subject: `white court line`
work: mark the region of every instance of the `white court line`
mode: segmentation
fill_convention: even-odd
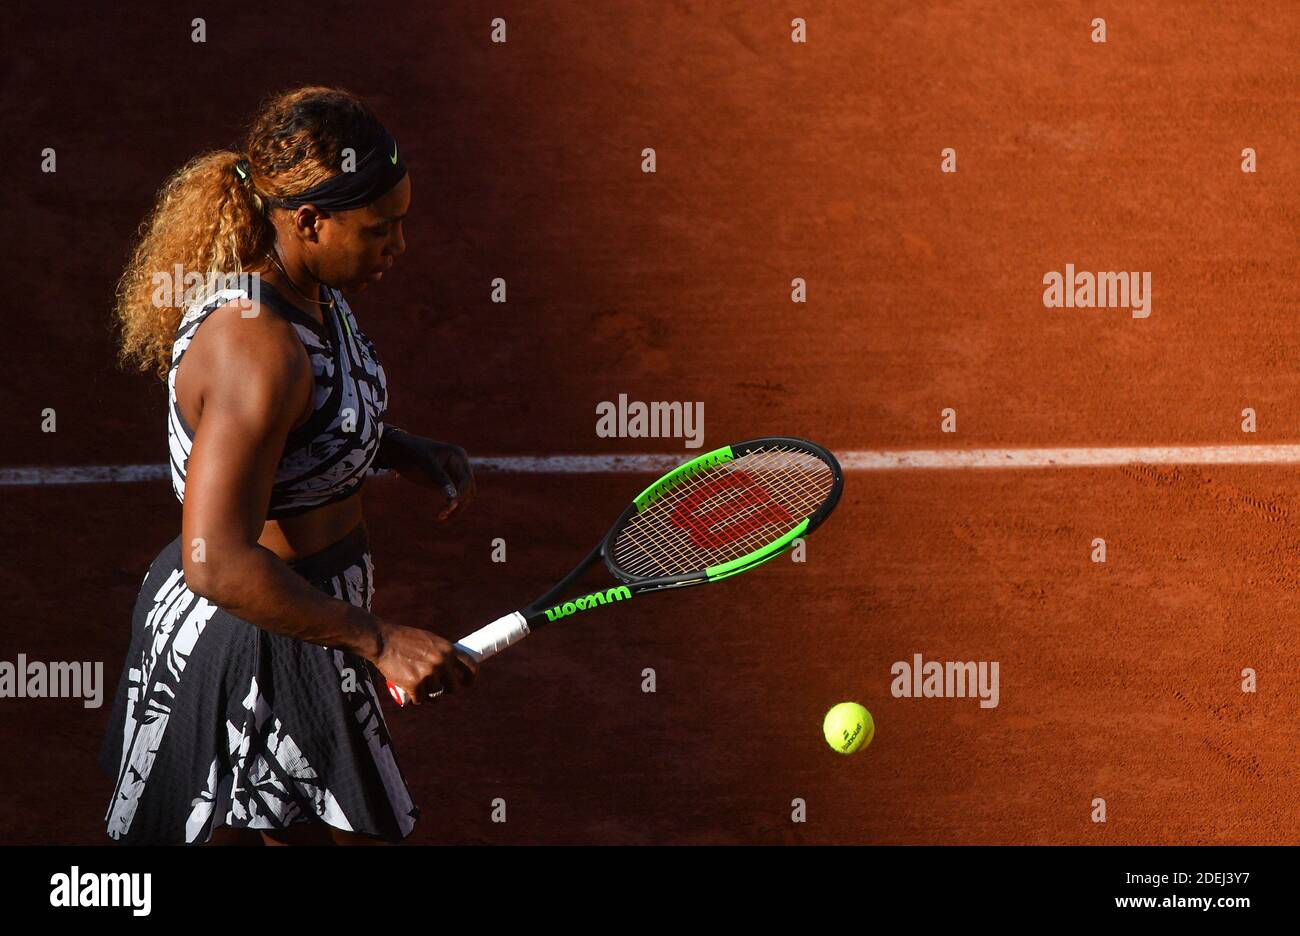
[[[858,471],[988,469],[1021,469],[1067,467],[1101,467],[1140,464],[1191,465],[1300,464],[1300,445],[1237,445],[1225,446],[1030,448],[946,450],[854,450],[835,453],[845,470]],[[491,456],[472,458],[475,469],[506,473],[547,474],[644,473],[668,470],[699,453],[687,450],[680,453],[625,455]],[[168,480],[170,471],[166,464],[0,468],[0,486],[124,483]]]

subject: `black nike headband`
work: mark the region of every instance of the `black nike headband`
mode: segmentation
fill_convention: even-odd
[[[406,174],[406,167],[399,154],[396,142],[386,129],[381,128],[379,137],[373,146],[357,160],[354,170],[342,172],[303,192],[287,196],[276,196],[260,193],[267,202],[282,208],[293,209],[310,204],[322,210],[339,211],[359,208],[372,203],[392,189]],[[251,175],[248,162],[241,159],[236,166],[236,170],[245,184],[251,185]]]

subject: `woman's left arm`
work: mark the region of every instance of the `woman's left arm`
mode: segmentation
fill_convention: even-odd
[[[372,467],[395,470],[399,475],[421,485],[439,490],[447,498],[448,502],[437,518],[445,520],[472,500],[476,492],[476,484],[467,454],[462,447],[410,434],[393,426],[385,426],[379,449]]]

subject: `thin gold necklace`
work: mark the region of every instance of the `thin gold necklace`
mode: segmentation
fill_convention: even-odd
[[[309,297],[298,288],[296,284],[289,275],[278,257],[278,253],[274,249],[267,254],[268,259],[270,259],[280,271],[293,289],[301,298],[316,305],[332,309],[336,308],[332,290],[330,292],[330,298],[328,302],[323,302]]]

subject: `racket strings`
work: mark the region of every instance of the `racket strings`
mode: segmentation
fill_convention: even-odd
[[[680,484],[662,497],[656,504],[676,506],[696,492],[701,487],[715,479],[720,472],[732,472],[743,469],[751,474],[761,473],[771,468],[774,462],[786,453],[804,456],[806,460],[821,466],[820,460],[800,450],[785,448],[776,449],[757,449],[740,458],[718,464],[705,471],[692,476],[689,480]]]
[[[774,451],[760,450],[729,463],[724,463],[723,471],[741,474],[746,483],[740,488],[729,487],[717,492],[723,499],[723,504],[738,503],[741,507],[730,509],[723,518],[721,529],[749,520],[753,512],[744,510],[744,505],[761,509],[784,501],[793,507],[795,521],[812,510],[824,499],[832,481],[830,470],[817,459],[798,450],[779,449]],[[711,477],[682,488],[666,499],[659,516],[648,518],[661,520],[664,513],[675,514],[687,499],[714,481]],[[737,541],[740,556],[751,550],[749,546],[767,541],[769,536],[751,535]],[[803,466],[810,462],[826,471],[824,489],[817,489],[817,483]],[[801,483],[806,491],[812,485],[816,492],[802,500],[795,495]],[[786,454],[802,455],[803,459],[786,464],[778,464]],[[793,465],[799,472],[798,476],[790,477],[786,472]],[[671,538],[675,540],[680,536],[674,531]],[[771,497],[775,494],[786,495],[782,498]]]
[[[631,528],[626,528],[621,535],[615,551],[617,557],[621,554],[625,556],[635,550],[644,560],[636,570],[626,570],[639,577],[646,577],[656,572],[665,576],[677,574],[659,558],[662,553],[665,559],[676,558],[679,562],[684,560],[685,556],[670,557],[666,555],[672,548],[663,548],[665,544],[656,543],[653,548],[641,541]],[[628,537],[626,546],[622,540],[624,536]],[[618,563],[622,568],[622,561]]]
[[[640,513],[633,516],[615,540],[614,557],[617,567],[636,578],[696,572],[746,555],[784,535],[823,504],[835,484],[833,471],[818,457],[801,449],[776,446],[757,449],[731,461],[719,463],[682,481]]]
[[[833,475],[829,468],[810,456],[809,460],[825,469],[825,488],[818,485],[817,478],[809,473],[802,463],[794,463],[763,487],[773,500],[784,507],[785,515],[779,522],[783,523],[779,535],[786,532],[815,510],[825,499],[833,482]],[[727,526],[745,524],[750,530],[733,543],[736,555],[746,555],[777,537],[763,531],[765,524],[750,524],[750,518],[757,514],[763,519],[771,518],[766,504],[754,494],[752,488],[745,491],[747,498],[757,509],[740,515],[740,520],[734,524],[729,517]]]
[[[729,487],[720,492],[728,496],[723,519],[704,530],[695,524],[695,534],[703,533],[707,543],[692,542],[685,538],[682,524],[664,522],[665,516],[673,519],[673,513],[663,509],[642,525],[650,537],[629,532],[624,550],[615,550],[620,566],[640,576],[651,573],[670,574],[693,571],[745,555],[772,541],[808,515],[823,501],[833,482],[833,474],[820,461],[796,449],[792,453],[806,457],[794,463],[793,473],[781,473],[791,465],[774,465],[788,449],[761,457],[758,451],[730,470],[744,472],[744,486],[738,491]],[[676,511],[691,495],[691,490],[682,490],[670,499]],[[714,511],[720,510],[717,498],[710,498],[707,505]],[[630,545],[642,555],[628,555]],[[710,479],[691,486],[697,491]],[[824,472],[810,471],[809,467],[822,466]],[[720,541],[711,543],[706,540],[716,536]]]
[[[706,567],[697,549],[691,548],[682,535],[683,528],[672,525],[670,520],[687,500],[724,471],[734,472],[735,459],[711,470],[701,473],[678,485],[630,523],[623,533],[629,542],[643,552],[640,557],[628,555],[629,550],[621,550],[616,542],[615,555],[620,567],[635,575],[644,576],[657,567],[661,574],[670,575]],[[751,472],[760,460],[746,456]],[[771,462],[775,455],[769,455],[766,461]],[[723,493],[730,493],[735,489],[725,489]],[[630,559],[631,568],[623,563]]]

